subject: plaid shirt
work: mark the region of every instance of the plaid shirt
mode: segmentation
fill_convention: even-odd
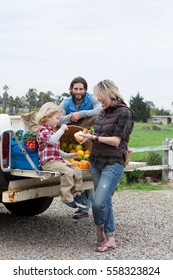
[[[122,150],[122,142],[126,143],[125,146],[127,146],[129,139],[131,131],[132,131],[134,122],[133,115],[132,111],[128,109],[124,108],[122,108],[121,112],[117,116],[117,120],[116,124],[112,123],[112,135],[108,134],[106,133],[108,133],[106,124],[110,124],[109,129],[111,125],[111,120],[112,120],[113,123],[114,118],[111,119],[111,116],[113,117],[116,113],[116,108],[113,113],[113,109],[109,109],[104,111],[103,110],[97,118],[97,127],[102,127],[102,133],[104,134],[99,135],[96,130],[96,126],[94,127],[96,135],[97,136],[116,136],[121,138],[121,142],[118,148],[116,148],[113,146],[108,145],[109,146],[109,150],[112,150],[112,155],[108,154],[106,147],[107,145],[96,141],[93,142],[91,156],[90,155],[90,160],[91,164],[95,166],[99,169],[103,169],[105,165],[109,164],[113,164],[117,162],[121,164],[125,165],[125,157],[124,150],[124,146]],[[106,112],[111,110],[111,113],[107,114]],[[115,155],[115,153],[116,149],[117,151]],[[104,121],[107,120],[107,123]]]
[[[38,153],[40,160],[39,159],[39,164],[42,166],[47,162],[51,160],[56,160],[60,161],[65,162],[60,152],[60,141],[59,141],[55,144],[49,144],[49,140],[51,136],[52,135],[57,131],[55,130],[48,125],[44,125],[40,127],[40,128],[37,135],[38,149]]]

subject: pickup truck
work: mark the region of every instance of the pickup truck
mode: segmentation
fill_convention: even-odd
[[[0,182],[0,202],[12,213],[16,215],[29,216],[37,215],[46,211],[51,204],[54,198],[61,195],[60,188],[60,172],[55,172],[45,171],[39,170],[23,147],[17,137],[11,124],[10,116],[6,114],[0,114]],[[20,149],[32,167],[33,168],[28,170],[24,169],[18,169],[12,168],[11,163],[12,156],[11,149],[11,141],[12,137],[14,137]],[[89,189],[93,187],[93,184],[89,170],[82,170],[83,178],[83,182],[84,189]]]

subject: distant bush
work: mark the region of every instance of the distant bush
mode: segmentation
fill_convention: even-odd
[[[161,165],[162,165],[162,155],[158,153],[154,152],[150,152],[146,158],[145,161],[148,166]],[[145,177],[151,177],[152,181],[160,181],[162,177],[162,171],[160,170],[153,170],[149,171],[145,171],[144,174]]]

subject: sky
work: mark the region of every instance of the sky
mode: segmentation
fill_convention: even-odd
[[[25,96],[30,88],[35,88],[39,94],[40,91],[46,92],[50,90],[55,95],[69,92],[69,84],[77,76],[83,76],[88,81],[88,91],[92,92],[94,85],[105,79],[112,79],[116,84],[128,105],[131,97],[135,97],[139,92],[145,101],[152,101],[157,108],[173,111],[173,63],[173,0],[101,0],[97,1],[89,0],[31,0],[27,1],[21,0],[0,0],[0,93],[2,97],[4,84],[9,87],[8,94],[14,96]]]

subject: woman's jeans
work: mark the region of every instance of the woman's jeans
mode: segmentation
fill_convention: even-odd
[[[100,170],[97,168],[93,166],[91,166],[91,171],[93,179],[95,191],[95,195],[94,195],[92,207],[95,225],[104,227],[104,231],[107,236],[110,236],[114,234],[115,230],[114,215],[112,205],[112,194],[121,178],[124,170],[124,166],[122,164],[116,163],[114,164],[107,164],[104,168]]]

